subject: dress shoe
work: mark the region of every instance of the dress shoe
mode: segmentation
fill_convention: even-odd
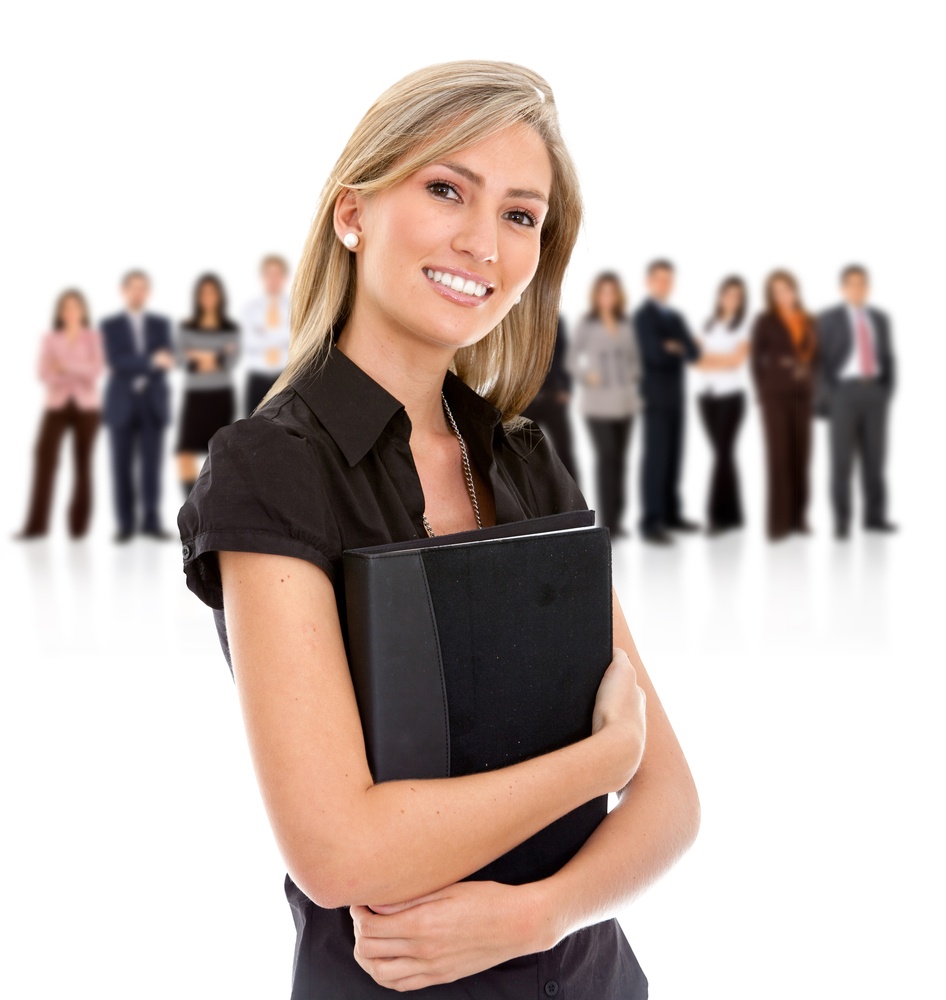
[[[865,524],[864,530],[866,531],[882,533],[897,533],[898,527],[890,522],[875,522],[871,523]]]
[[[843,526],[837,526],[835,529],[835,538],[838,540],[848,540],[850,534],[848,528]]]
[[[141,533],[145,536],[160,541],[168,541],[172,539],[172,534],[159,528],[145,529]]]
[[[116,544],[128,544],[134,536],[134,532],[130,531],[118,531],[113,539]]]
[[[630,532],[623,528],[617,527],[619,528],[609,529],[610,538],[625,538],[630,537]]]
[[[15,541],[32,541],[44,538],[46,534],[42,532],[26,531],[21,531],[12,536]]]
[[[672,531],[687,533],[696,532],[700,530],[700,525],[682,518],[667,524],[667,528]]]
[[[674,539],[669,533],[660,529],[651,529],[653,530],[642,531],[641,536],[642,540],[650,544],[660,545],[664,546],[674,544]]]

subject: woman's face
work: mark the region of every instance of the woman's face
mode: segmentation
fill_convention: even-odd
[[[740,287],[733,285],[729,285],[723,290],[720,297],[720,304],[724,315],[728,317],[735,316],[741,307],[743,299],[743,293]]]
[[[772,292],[774,300],[778,308],[786,311],[790,311],[796,308],[798,303],[798,298],[794,288],[789,282],[783,279],[776,279],[773,283],[772,288]]]
[[[356,314],[390,333],[399,330],[452,350],[475,343],[496,326],[533,278],[539,261],[541,227],[546,214],[553,177],[551,163],[543,141],[532,128],[517,125],[422,168],[395,186],[370,196],[342,195],[336,214],[336,227],[341,236],[350,231],[358,233]]]
[[[72,295],[65,297],[60,307],[60,318],[64,325],[71,328],[82,326],[84,311],[80,302],[76,297]]]
[[[201,284],[198,294],[198,303],[202,312],[207,313],[215,313],[218,311],[220,298],[216,285],[212,282],[207,281]]]
[[[605,280],[599,284],[596,293],[596,310],[599,316],[615,316],[620,299],[619,291],[615,283],[609,280]]]

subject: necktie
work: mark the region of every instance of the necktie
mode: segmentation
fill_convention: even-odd
[[[873,348],[864,310],[858,309],[856,315],[856,328],[858,352],[862,375],[866,378],[874,377],[876,373],[876,367]]]

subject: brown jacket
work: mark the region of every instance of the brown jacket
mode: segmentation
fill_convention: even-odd
[[[765,311],[756,318],[751,337],[751,369],[760,398],[776,396],[788,392],[811,394],[814,384],[814,376],[818,360],[817,340],[814,323],[809,320],[808,329],[801,348],[805,358],[800,357],[788,329],[777,314]]]

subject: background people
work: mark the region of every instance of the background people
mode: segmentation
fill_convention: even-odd
[[[844,303],[824,312],[818,320],[819,353],[818,408],[830,421],[831,489],[836,536],[844,540],[849,535],[851,516],[851,477],[855,456],[860,463],[863,487],[863,522],[866,530],[889,532],[897,530],[887,519],[887,492],[885,478],[886,439],[889,404],[894,389],[895,363],[890,322],[886,314],[868,305],[869,281],[866,268],[852,264],[841,273],[841,287]]]
[[[633,417],[642,407],[638,387],[640,376],[640,360],[632,326],[626,314],[626,299],[619,277],[613,272],[604,272],[597,277],[591,289],[590,310],[580,323],[567,352],[566,367],[581,385],[581,411],[586,419],[596,454],[597,504],[600,522],[609,527],[612,538],[627,535],[621,523],[625,504],[626,466],[631,437]]]
[[[648,543],[667,544],[673,541],[669,531],[696,531],[699,526],[684,519],[679,493],[679,485],[683,458],[685,415],[685,365],[699,358],[699,349],[683,317],[668,305],[674,282],[674,267],[668,260],[656,260],[648,266],[646,278],[649,297],[634,315],[634,324],[643,365],[644,427],[644,449],[642,465],[642,487],[643,515],[641,522],[642,536]]]
[[[550,369],[543,384],[532,403],[523,411],[523,415],[537,422],[551,440],[555,450],[568,472],[577,483],[579,479],[578,467],[574,457],[571,427],[567,408],[571,398],[572,379],[565,366],[568,347],[568,338],[564,319],[559,314],[557,334]]]
[[[232,422],[235,415],[235,398],[232,373],[239,351],[239,326],[227,316],[227,303],[224,287],[219,277],[212,273],[204,273],[194,285],[192,315],[179,326],[177,353],[185,372],[182,413],[176,449],[179,476],[186,500],[199,472],[197,456],[207,452],[209,440],[219,428]]]
[[[287,363],[290,341],[289,313],[290,301],[285,289],[289,268],[284,258],[270,254],[262,260],[260,267],[263,294],[249,303],[242,313],[242,348],[247,372],[244,400],[245,416],[251,415],[281,373]]]
[[[142,270],[132,270],[125,275],[121,286],[127,310],[102,322],[101,326],[107,363],[110,373],[105,396],[104,419],[110,428],[114,496],[118,529],[114,540],[126,543],[136,531],[138,498],[134,486],[134,466],[137,460],[140,482],[140,498],[143,512],[141,532],[159,540],[171,538],[161,527],[159,511],[164,429],[170,420],[169,390],[166,373],[174,364],[170,323],[166,318],[144,312],[150,289],[149,278]]]
[[[751,364],[763,416],[767,458],[768,488],[768,535],[771,540],[781,539],[792,533],[810,534],[806,516],[809,494],[812,401],[817,347],[815,325],[803,307],[797,279],[786,270],[776,270],[767,279],[765,289],[766,309],[755,321],[751,342]]]
[[[59,296],[54,309],[52,328],[43,338],[40,351],[39,376],[46,388],[45,407],[35,451],[35,462],[30,504],[25,526],[17,537],[24,540],[46,535],[61,442],[65,434],[72,430],[74,468],[72,497],[68,513],[69,533],[75,540],[85,535],[90,521],[93,499],[91,459],[100,420],[99,380],[105,367],[100,334],[91,327],[87,304],[81,292],[70,288]]]
[[[699,339],[700,359],[695,366],[700,373],[699,409],[714,455],[707,506],[708,534],[717,534],[743,525],[744,517],[739,478],[735,457],[736,440],[745,414],[745,369],[749,346],[747,323],[747,295],[745,283],[737,275],[725,278],[719,288],[713,314]]]

